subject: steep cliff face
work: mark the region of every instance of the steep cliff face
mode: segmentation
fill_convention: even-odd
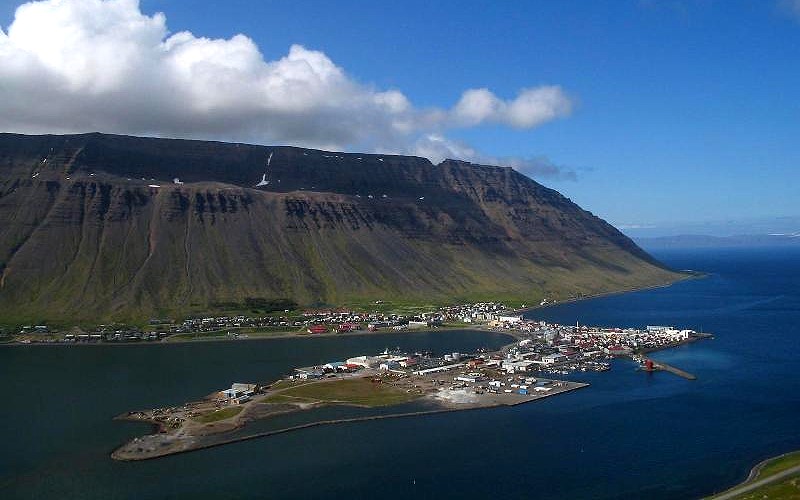
[[[302,304],[336,304],[381,299],[433,302],[497,298],[533,301],[540,298],[604,292],[667,282],[676,278],[618,231],[559,194],[508,168],[483,166],[448,160],[436,166],[422,158],[338,153],[292,148],[102,135],[34,136],[0,134],[0,319],[80,319],[141,318],[157,314],[180,314],[208,310],[216,302],[238,302],[247,297],[290,298]]]

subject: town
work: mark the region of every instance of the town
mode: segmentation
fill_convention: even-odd
[[[284,313],[253,317],[245,315],[190,318],[178,323],[168,320],[152,319],[146,328],[117,325],[100,325],[94,329],[62,332],[44,325],[26,326],[7,337],[6,343],[66,343],[70,344],[208,340],[240,340],[285,335],[330,335],[454,328],[490,330],[515,335],[521,342],[509,349],[510,361],[524,371],[532,366],[547,371],[558,367],[557,374],[571,369],[590,370],[605,369],[608,365],[596,362],[606,356],[631,356],[711,336],[693,330],[662,326],[648,326],[644,329],[551,324],[541,321],[525,319],[520,311],[512,311],[500,302],[480,302],[442,307],[430,312],[411,314],[374,312],[368,313],[342,309],[307,310],[293,314],[287,309]]]
[[[501,406],[513,406],[586,387],[587,383],[550,378],[549,374],[569,375],[575,371],[608,371],[614,358],[629,357],[641,363],[644,371],[666,370],[688,379],[694,376],[662,363],[656,363],[646,357],[647,353],[711,336],[691,330],[664,326],[649,326],[644,329],[568,326],[524,319],[519,315],[492,313],[493,306],[483,304],[476,309],[452,308],[450,314],[468,314],[489,329],[509,334],[514,340],[497,351],[478,350],[471,353],[452,352],[438,355],[426,351],[410,353],[388,348],[378,354],[359,354],[306,367],[296,367],[281,380],[270,382],[237,382],[200,400],[173,407],[130,412],[116,417],[123,420],[144,421],[157,425],[158,433],[136,438],[117,449],[112,456],[119,460],[143,460],[241,440],[242,436],[227,438],[218,436],[244,426],[248,422],[287,413],[308,410],[327,405],[340,405],[370,408],[389,406],[398,407],[396,413],[314,422],[295,427],[267,432],[263,436],[318,425]],[[420,403],[415,407],[402,406],[413,402]]]
[[[435,358],[428,353],[407,354],[387,351],[380,356],[360,356],[312,367],[298,368],[293,376],[300,379],[321,378],[331,373],[346,372],[367,368],[405,375],[421,375],[461,369],[489,369],[510,375],[524,373],[546,373],[566,375],[574,371],[604,371],[610,369],[610,360],[616,357],[630,357],[638,361],[645,361],[647,353],[676,346],[712,335],[688,329],[679,329],[669,326],[648,326],[644,329],[594,327],[582,325],[567,326],[539,321],[526,320],[517,315],[487,313],[482,319],[491,318],[484,323],[486,328],[512,335],[517,342],[506,346],[499,352],[482,352],[470,354],[454,353]],[[482,390],[492,390],[488,387],[477,386]],[[484,381],[485,374],[477,377]],[[474,375],[461,373],[461,377]]]
[[[502,317],[502,312],[509,309],[502,304],[493,302],[476,303],[442,307],[430,312],[407,314],[387,312],[359,312],[344,308],[334,309],[313,309],[301,311],[285,310],[279,312],[256,316],[245,315],[192,317],[180,321],[153,318],[143,327],[120,324],[103,324],[92,328],[63,330],[49,325],[26,325],[14,331],[7,332],[8,341],[28,344],[43,343],[119,343],[165,341],[212,340],[228,339],[237,340],[281,334],[338,334],[356,332],[396,331],[451,327],[467,327],[483,323],[494,318]],[[383,306],[382,301],[375,301],[376,308]]]
[[[520,343],[508,349],[504,367],[516,366],[520,371],[539,370],[548,373],[562,373],[574,369],[585,371],[607,369],[604,357],[637,355],[711,336],[693,330],[662,326],[648,326],[643,329],[579,325],[562,325],[527,319],[518,311],[509,310],[504,304],[497,302],[481,302],[439,308],[430,312],[414,314],[369,313],[340,309],[305,310],[292,315],[288,310],[281,314],[252,317],[242,315],[192,318],[176,323],[169,320],[152,320],[146,329],[121,325],[101,325],[93,330],[61,332],[52,330],[45,325],[25,326],[5,342],[12,343],[65,343],[72,344],[153,342],[207,340],[238,340],[286,335],[334,335],[413,330],[432,330],[452,328],[490,330],[509,334],[518,338]]]

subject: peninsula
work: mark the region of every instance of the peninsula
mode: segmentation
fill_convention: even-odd
[[[486,327],[509,334],[514,341],[496,352],[452,353],[437,356],[427,352],[408,353],[387,350],[376,355],[357,355],[315,366],[299,367],[280,381],[235,383],[200,400],[172,407],[130,411],[116,418],[153,424],[155,433],[133,439],[113,452],[112,457],[118,460],[143,460],[323,425],[368,420],[417,416],[452,411],[518,405],[585,387],[586,383],[552,378],[549,374],[566,375],[576,371],[604,371],[611,368],[609,360],[615,357],[631,357],[641,362],[643,370],[665,369],[691,380],[694,376],[663,364],[655,363],[645,357],[647,353],[708,337],[707,334],[661,326],[650,326],[643,330],[569,326],[526,320],[520,316],[498,314],[486,323]],[[249,423],[271,419],[293,413],[310,412],[332,404],[365,409],[359,415],[332,419],[311,417],[306,421],[250,434],[245,429]]]

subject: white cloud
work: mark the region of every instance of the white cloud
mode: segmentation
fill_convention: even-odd
[[[460,142],[448,139],[439,134],[429,134],[419,138],[411,147],[408,151],[402,153],[429,158],[432,162],[437,163],[447,158],[460,159],[467,161],[474,161],[478,162],[479,153],[468,145]]]
[[[20,5],[6,33],[0,28],[0,130],[33,133],[63,133],[93,131],[290,144],[319,148],[409,152],[414,150],[435,159],[443,152],[468,160],[482,157],[470,147],[450,142],[441,135],[448,129],[494,124],[527,130],[570,113],[572,102],[559,86],[543,86],[523,89],[514,99],[503,100],[487,89],[467,89],[453,108],[419,109],[399,89],[379,90],[356,81],[322,52],[294,44],[283,58],[266,61],[254,41],[241,33],[228,39],[207,39],[185,31],[170,34],[163,14],[143,15],[137,0],[48,0]]]
[[[542,87],[523,89],[516,98],[510,101],[504,101],[500,99],[487,89],[471,89],[464,92],[461,98],[452,111],[452,116],[456,124],[471,126],[486,122],[498,123],[517,128],[531,128],[556,118],[566,116],[571,112],[572,103],[559,86],[543,86]]]

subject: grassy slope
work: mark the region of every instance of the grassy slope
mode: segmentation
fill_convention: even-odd
[[[760,487],[747,493],[742,494],[735,497],[738,500],[785,499],[800,499],[800,474],[796,474],[778,482]],[[729,492],[756,481],[764,479],[791,468],[800,465],[800,451],[780,456],[770,460],[763,464],[759,469],[757,474],[751,479],[727,491]],[[710,497],[711,500],[716,497]]]
[[[754,480],[762,479],[780,472],[795,466],[800,465],[800,451],[789,453],[771,460],[764,464],[760,469]]]
[[[41,166],[41,153],[33,150],[0,160],[0,202],[0,323],[53,321],[94,323],[111,320],[139,322],[154,316],[180,316],[209,311],[211,302],[240,302],[246,297],[291,298],[303,305],[369,304],[379,300],[411,306],[447,304],[477,300],[502,300],[513,304],[536,303],[543,297],[558,299],[656,285],[675,280],[678,276],[658,266],[611,227],[555,193],[507,169],[465,166],[454,163],[418,166],[419,159],[395,159],[392,168],[374,161],[372,178],[342,164],[313,164],[295,176],[297,182],[311,175],[346,192],[348,174],[361,188],[373,182],[392,194],[391,198],[369,200],[342,193],[264,192],[229,184],[206,182],[150,189],[147,184],[100,172],[95,178],[77,168],[68,153]],[[144,168],[151,163],[137,164],[135,151],[124,156],[108,153],[114,162],[126,160],[125,171]],[[420,188],[427,196],[425,202],[402,194]],[[187,154],[170,161],[170,170],[194,158]],[[203,153],[182,177],[205,165]],[[280,174],[288,176],[301,167],[295,160]],[[165,152],[160,150],[146,162],[160,162]],[[225,149],[214,161],[236,156]]]
[[[796,476],[778,483],[764,486],[738,497],[739,500],[765,500],[770,499],[785,500],[795,500],[800,499],[800,477]]]
[[[676,276],[611,246],[586,247],[565,266],[545,266],[524,256],[523,251],[496,253],[481,248],[404,238],[388,228],[377,227],[366,232],[335,228],[307,231],[285,231],[281,228],[293,222],[281,217],[280,199],[266,195],[247,212],[200,218],[190,213],[173,214],[168,205],[170,194],[166,190],[156,196],[154,202],[138,208],[138,217],[102,223],[85,219],[79,231],[50,219],[26,241],[25,251],[16,255],[2,295],[13,307],[3,309],[4,320],[72,319],[77,320],[115,319],[128,321],[163,315],[182,315],[206,311],[212,301],[240,301],[247,297],[291,297],[303,304],[369,303],[380,300],[413,304],[440,304],[479,300],[537,303],[544,296],[557,299],[627,289],[668,282]],[[597,262],[616,262],[616,268],[601,268]],[[62,206],[59,211],[73,213],[80,208]],[[75,204],[69,198],[63,204]]]

